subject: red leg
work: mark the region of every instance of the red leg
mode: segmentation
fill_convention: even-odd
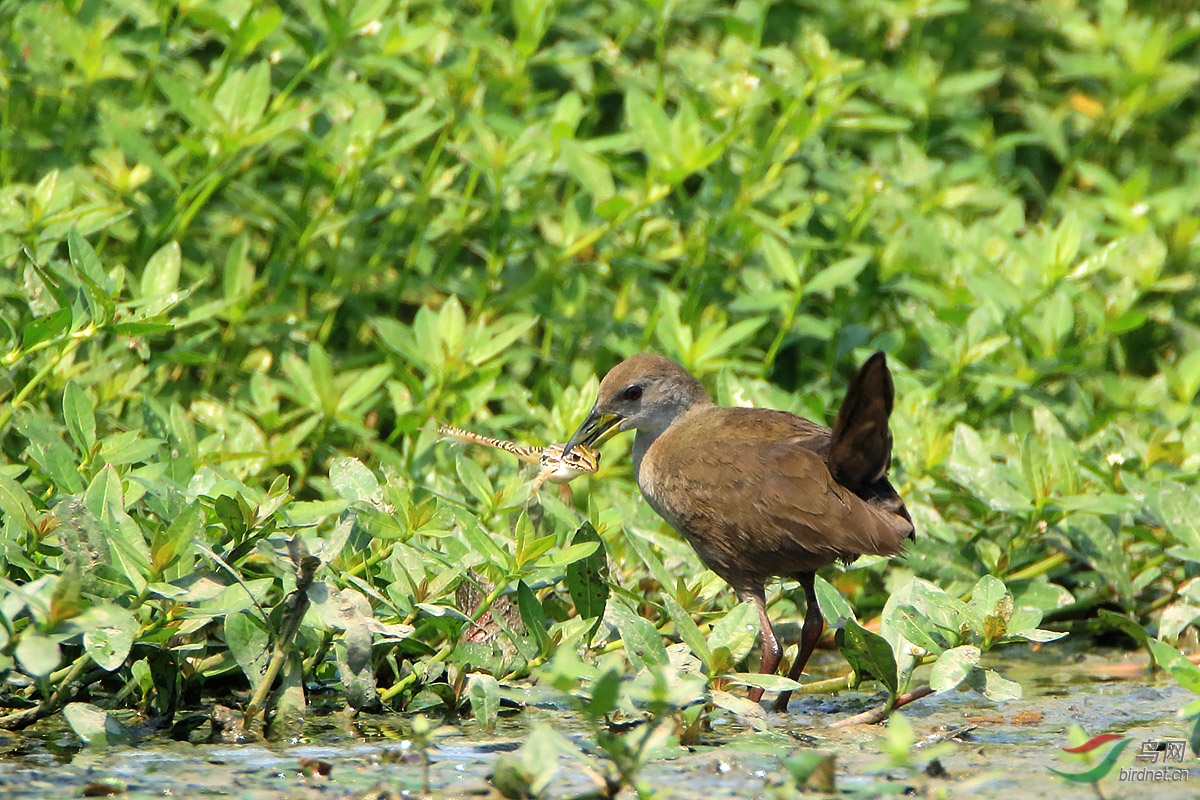
[[[788,674],[788,678],[795,680],[799,679],[824,630],[824,621],[817,602],[814,585],[815,573],[803,573],[798,576],[806,597],[806,614],[802,630],[800,651]],[[782,692],[774,704],[774,711],[786,711],[792,692]]]
[[[767,614],[764,587],[760,586],[739,591],[739,596],[743,601],[753,600],[757,607],[760,619],[760,631],[762,642],[762,651],[760,667],[760,674],[774,674],[782,658],[782,649],[775,634],[770,620]],[[758,702],[761,698],[764,690],[754,686],[750,691],[748,696],[751,701]]]

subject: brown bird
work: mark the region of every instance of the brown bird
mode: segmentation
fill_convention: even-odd
[[[677,363],[659,356],[640,353],[615,366],[602,381],[594,408],[565,446],[591,445],[611,429],[636,430],[632,457],[638,485],[650,506],[689,541],[704,563],[730,584],[743,601],[753,600],[759,612],[762,641],[761,673],[773,674],[781,661],[782,649],[767,615],[764,584],[772,576],[796,577],[805,591],[807,606],[799,653],[787,677],[799,678],[825,627],[814,591],[814,573],[838,560],[849,562],[864,554],[892,555],[914,534],[913,523],[899,495],[886,478],[893,440],[887,422],[894,404],[894,388],[883,352],[877,352],[868,359],[850,384],[832,430],[786,411],[716,406],[700,382]],[[791,693],[780,694],[775,709],[785,711]],[[749,698],[758,702],[764,690],[754,687]]]

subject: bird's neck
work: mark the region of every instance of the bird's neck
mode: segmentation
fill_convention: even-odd
[[[706,394],[694,399],[691,403],[641,422],[637,428],[632,451],[632,457],[635,475],[640,477],[643,458],[657,439],[673,425],[690,415],[700,410],[715,405]]]

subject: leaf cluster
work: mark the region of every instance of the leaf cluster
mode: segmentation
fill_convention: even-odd
[[[466,452],[437,440],[434,420],[532,444],[562,443],[587,412],[600,374],[624,356],[650,349],[681,361],[724,403],[773,406],[828,422],[854,363],[872,349],[888,350],[897,385],[894,477],[919,533],[899,566],[868,559],[817,584],[824,612],[853,642],[854,664],[896,692],[922,661],[942,691],[966,681],[1002,698],[1014,691],[979,660],[991,646],[1115,608],[1089,625],[1152,633],[1169,649],[1199,614],[1200,333],[1197,84],[1200,80],[1200,18],[1185,4],[853,1],[836,4],[318,1],[272,4],[62,0],[0,6],[0,596],[0,660],[14,728],[64,707],[80,687],[107,687],[117,703],[168,717],[196,689],[256,686],[274,653],[294,711],[307,684],[337,686],[355,708],[459,709],[470,698],[483,725],[494,724],[499,679],[524,677],[566,649],[623,649],[634,672],[682,661],[661,639],[673,636],[698,663],[714,705],[748,712],[714,681],[749,682],[743,608],[644,504],[637,502],[622,437],[606,446],[600,470],[567,504],[545,492],[531,504],[525,474],[503,453]],[[879,614],[897,673],[853,620]],[[319,563],[299,605],[300,547]],[[788,593],[771,610],[784,617],[795,609]]]

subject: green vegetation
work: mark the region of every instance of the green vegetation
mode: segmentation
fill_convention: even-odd
[[[895,697],[921,686],[975,688],[1000,701],[1021,689],[988,666],[987,650],[1005,642],[1124,630],[1198,693],[1200,673],[1175,647],[1200,611],[1200,289],[1200,16],[1187,3],[855,0],[842,3],[322,2],[0,2],[0,666],[9,729],[55,714],[86,691],[98,704],[176,721],[202,697],[294,720],[312,683],[336,687],[354,709],[395,708],[436,717],[469,707],[484,730],[495,724],[502,682],[534,675],[573,691],[608,760],[595,774],[627,786],[652,752],[724,712],[766,723],[725,681],[784,688],[785,679],[755,676],[747,611],[637,496],[623,436],[606,445],[599,474],[575,482],[573,505],[548,488],[530,505],[527,470],[507,454],[438,441],[434,420],[534,445],[563,441],[588,411],[599,373],[644,349],[679,359],[725,402],[780,407],[828,422],[851,371],[873,347],[889,351],[898,391],[894,480],[917,522],[918,541],[895,563],[867,558],[819,583],[823,607],[855,672],[832,684],[876,679]],[[652,721],[619,736],[600,723],[619,707]],[[772,597],[775,616],[796,616],[794,586]],[[79,705],[68,718],[78,731],[105,729]],[[537,734],[538,753],[566,746],[548,733]],[[854,619],[883,618],[878,635]]]

